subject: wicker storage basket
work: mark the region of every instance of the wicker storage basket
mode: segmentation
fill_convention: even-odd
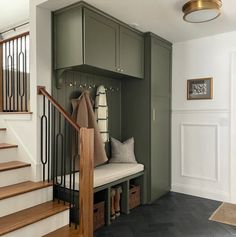
[[[104,210],[105,202],[103,202],[105,201],[94,204],[94,231],[105,225],[105,219],[104,221],[105,217]]]
[[[129,192],[129,208],[132,209],[140,205],[141,204],[140,191],[140,186],[137,186],[131,185]]]

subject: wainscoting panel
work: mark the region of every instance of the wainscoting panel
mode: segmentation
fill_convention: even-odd
[[[189,123],[183,123],[179,126],[181,126],[181,175],[185,177],[207,180],[214,181],[218,181],[218,167],[219,149],[218,145],[219,135],[219,124],[211,124]]]
[[[202,197],[225,201],[229,200],[230,193],[229,190],[230,184],[229,180],[230,176],[229,167],[230,162],[229,155],[229,113],[225,111],[219,112],[221,111],[172,111],[172,190],[174,191]]]

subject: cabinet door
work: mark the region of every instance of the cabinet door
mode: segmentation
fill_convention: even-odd
[[[151,102],[152,109],[151,138],[151,188],[151,196],[153,200],[161,196],[170,190],[171,167],[170,164],[170,149],[171,151],[170,140],[170,93],[171,59],[171,48],[159,41],[154,38],[151,45]]]
[[[135,32],[127,28],[120,26],[120,67],[121,73],[127,75],[139,78],[143,78],[144,76],[144,38],[142,35]]]
[[[155,39],[152,39],[151,63],[152,61],[151,67],[152,87],[152,95],[161,96],[169,96],[170,94],[170,87],[171,67],[171,48],[167,45],[166,45],[162,42],[154,38]]]
[[[61,11],[54,14],[54,53],[55,61],[54,68],[59,69],[81,65],[83,64],[83,60],[82,37],[82,7],[74,7],[76,8],[71,8],[65,11]]]
[[[116,71],[118,67],[118,49],[119,29],[119,25],[109,19],[90,10],[84,8],[84,63],[95,67],[112,71]]]
[[[154,200],[160,197],[166,193],[170,190],[170,176],[171,178],[170,169],[170,114],[169,97],[163,97],[153,96],[152,99],[152,112],[151,135],[151,200]]]

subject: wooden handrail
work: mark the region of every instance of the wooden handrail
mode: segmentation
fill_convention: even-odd
[[[28,35],[31,33],[28,31],[23,33],[12,37],[4,40],[0,40],[0,44],[1,44],[17,39]]]
[[[69,113],[65,111],[59,103],[47,92],[45,87],[43,86],[39,86],[38,85],[37,90],[38,95],[44,95],[54,106],[63,116],[71,125],[72,126],[79,132],[81,127],[73,120]]]

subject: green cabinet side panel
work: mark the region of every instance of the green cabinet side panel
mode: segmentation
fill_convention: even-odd
[[[170,190],[171,182],[170,149],[171,149],[170,140],[170,100],[171,68],[171,49],[170,47],[154,37],[152,37],[151,40],[151,111],[152,115],[151,124],[151,200],[155,200]]]
[[[152,108],[151,143],[151,200],[154,200],[160,197],[166,193],[170,190],[170,115],[169,98],[165,97],[153,96],[152,99]]]
[[[148,79],[140,80],[128,78],[122,80],[122,94],[121,99],[122,123],[121,127],[122,131],[122,139],[123,141],[131,137],[134,137],[135,143],[135,155],[138,162],[144,164],[145,168],[144,183],[144,200],[145,204],[150,198],[149,196],[150,184],[150,155],[150,111],[149,88],[149,84]]]
[[[83,64],[82,33],[82,7],[76,7],[65,11],[54,13],[54,54],[55,52],[54,59],[54,69],[60,69]]]
[[[143,78],[144,76],[144,39],[143,35],[141,35],[131,30],[124,27],[120,26],[120,68],[124,74],[133,76],[139,78]]]
[[[118,64],[118,48],[119,30],[119,26],[118,24],[103,16],[96,13],[85,8],[84,11],[84,63],[88,65],[112,71],[116,71]]]

